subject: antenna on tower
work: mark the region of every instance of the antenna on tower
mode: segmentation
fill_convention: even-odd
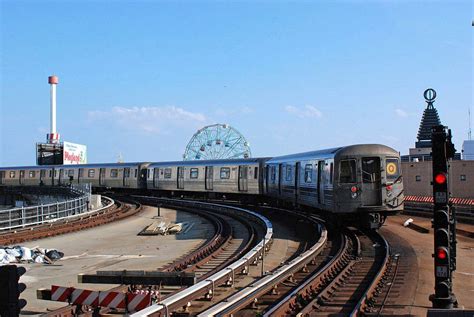
[[[472,140],[471,122],[471,108],[470,106],[468,110],[469,116],[469,125],[468,136],[468,140]]]

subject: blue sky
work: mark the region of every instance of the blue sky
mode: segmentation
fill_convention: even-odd
[[[381,143],[391,146],[405,154],[414,144],[425,103],[422,94],[425,88],[432,87],[439,93],[436,103],[442,122],[452,128],[457,149],[467,137],[468,124],[467,113],[472,103],[472,5],[470,1],[324,1],[314,2],[292,1],[232,2],[167,1],[12,1],[2,0],[0,21],[1,35],[0,166],[35,164],[35,142],[44,141],[49,128],[49,96],[48,75],[58,74],[58,128],[63,140],[88,145],[88,162],[115,162],[120,152],[125,161],[159,161],[180,159],[188,141],[197,129],[207,124],[227,123],[241,131],[250,142],[253,156],[271,156],[355,143]]]

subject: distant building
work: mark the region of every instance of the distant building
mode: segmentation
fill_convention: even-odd
[[[417,136],[417,142],[415,142],[415,148],[409,148],[409,155],[403,155],[401,158],[403,162],[412,162],[431,161],[431,150],[432,146],[431,141],[431,131],[433,127],[442,124],[439,117],[437,110],[433,104],[435,98],[424,100],[427,102],[427,106],[424,111],[420,124]],[[461,154],[456,152],[454,160],[461,160]],[[425,92],[425,99],[426,97],[426,90]]]
[[[433,105],[434,97],[430,100],[425,100],[428,104],[424,111],[418,132],[415,148],[410,148],[408,155],[402,156],[402,168],[404,184],[405,196],[432,196],[433,194],[431,182],[433,177],[432,175],[431,152],[431,131],[433,126],[442,125],[437,111]],[[452,197],[459,198],[474,198],[474,141],[465,141],[463,144],[463,160],[461,160],[461,153],[456,153],[454,159],[449,164],[448,176],[449,178],[449,187]]]
[[[462,149],[462,160],[474,160],[474,140],[466,140],[463,142]]]

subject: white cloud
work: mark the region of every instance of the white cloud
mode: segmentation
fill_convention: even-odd
[[[133,130],[138,130],[147,133],[161,133],[166,134],[169,128],[179,126],[191,126],[194,128],[202,125],[208,120],[203,114],[188,111],[178,107],[172,106],[157,107],[153,106],[147,107],[132,107],[130,108],[117,106],[108,111],[89,111],[88,118],[92,121],[96,121],[111,122],[123,127]]]
[[[409,114],[405,111],[403,109],[397,108],[395,110],[396,115],[400,117],[407,117]]]
[[[315,107],[310,105],[307,105],[303,107],[287,106],[285,107],[285,111],[291,114],[293,114],[299,117],[304,118],[321,118],[323,114],[322,113],[322,112]]]

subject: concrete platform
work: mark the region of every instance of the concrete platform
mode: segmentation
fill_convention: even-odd
[[[386,236],[391,245],[395,245],[395,251],[401,253],[402,257],[408,258],[407,263],[411,263],[411,269],[404,274],[404,288],[400,290],[402,295],[397,305],[400,305],[400,310],[396,313],[403,314],[407,314],[419,316],[426,316],[428,309],[432,307],[432,303],[428,299],[430,294],[434,293],[434,264],[432,256],[433,250],[433,234],[431,229],[429,233],[424,234],[402,226],[406,219],[413,218],[415,223],[426,228],[431,228],[430,219],[404,215],[397,216],[389,217],[380,232]],[[453,283],[454,292],[457,297],[460,306],[469,309],[474,309],[474,302],[472,299],[474,296],[474,239],[458,235],[457,258],[457,269],[454,274]],[[474,226],[464,224],[460,226],[465,230],[474,232]]]
[[[21,314],[26,315],[40,314],[48,309],[53,309],[64,306],[64,304],[36,299],[36,289],[41,288],[50,288],[52,284],[79,287],[86,289],[103,290],[110,288],[114,285],[77,284],[77,273],[94,273],[98,270],[154,270],[168,263],[198,247],[213,233],[212,227],[208,221],[190,213],[161,208],[161,216],[166,220],[172,222],[195,222],[189,231],[178,235],[160,236],[137,236],[138,232],[154,221],[153,217],[157,215],[157,208],[145,207],[143,211],[136,215],[123,220],[80,232],[29,242],[23,245],[30,247],[54,248],[64,252],[65,257],[52,265],[32,264],[26,264],[27,273],[20,280],[28,285],[21,297],[26,299],[28,303]]]

